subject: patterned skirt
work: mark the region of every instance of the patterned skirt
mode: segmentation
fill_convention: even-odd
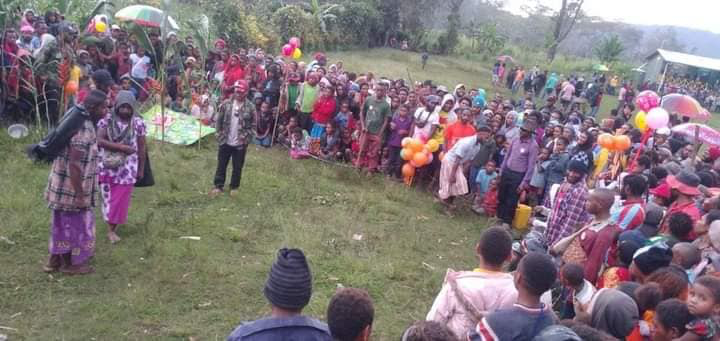
[[[133,191],[134,185],[129,185],[106,183],[101,183],[100,185],[102,198],[103,199],[102,206],[103,219],[109,224],[118,225],[124,224],[126,223],[131,200],[131,196]]]
[[[449,180],[456,162],[450,158],[446,158],[442,160],[439,178],[439,197],[444,200],[450,197],[460,196],[466,194],[469,190],[467,180],[464,174],[462,166],[457,167],[455,178],[455,182],[451,184]]]
[[[51,231],[49,245],[49,253],[53,255],[58,255],[70,253],[72,265],[77,265],[86,264],[90,258],[94,255],[95,245],[95,221],[92,209],[87,209],[78,211],[69,211],[53,210],[51,218]]]

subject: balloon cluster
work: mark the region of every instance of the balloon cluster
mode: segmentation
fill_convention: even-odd
[[[661,98],[656,93],[650,90],[639,92],[635,100],[636,105],[640,110],[636,115],[634,121],[636,127],[640,130],[644,132],[649,128],[652,129],[658,129],[664,127],[666,127],[669,121],[669,115],[666,110],[660,107]]]
[[[403,148],[400,153],[401,158],[406,161],[402,168],[402,174],[406,177],[411,177],[415,175],[415,169],[430,164],[433,160],[433,153],[439,149],[440,145],[436,140],[430,140],[425,144],[419,139],[407,137],[402,140],[401,144]]]
[[[302,57],[302,52],[300,49],[301,43],[300,38],[296,37],[289,38],[289,42],[282,47],[282,54],[287,57],[291,57],[297,60]]]
[[[627,150],[631,147],[632,143],[630,139],[627,135],[618,135],[614,136],[608,133],[605,133],[598,136],[598,144],[602,147],[607,149],[611,151],[623,151]]]

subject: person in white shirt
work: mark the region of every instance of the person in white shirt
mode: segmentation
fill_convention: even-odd
[[[143,87],[149,71],[151,65],[151,61],[149,57],[145,55],[145,51],[142,47],[138,47],[136,53],[131,54],[129,57],[132,64],[131,72],[131,76],[133,80],[133,86],[135,97],[139,99],[139,94]]]
[[[424,107],[418,108],[414,114],[414,122],[411,137],[419,139],[422,141],[427,141],[435,132],[439,124],[439,117],[438,113],[439,109],[440,97],[435,95],[429,95],[426,99],[426,106]]]

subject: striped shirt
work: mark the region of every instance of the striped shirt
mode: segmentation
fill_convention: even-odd
[[[618,224],[623,231],[632,230],[640,226],[644,222],[645,214],[644,203],[642,199],[630,199],[623,202],[623,206],[619,209],[611,213],[611,219]]]

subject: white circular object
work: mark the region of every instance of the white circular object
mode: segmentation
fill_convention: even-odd
[[[25,125],[21,124],[13,124],[6,129],[8,133],[12,138],[17,139],[22,138],[28,135],[29,131],[28,129]]]

